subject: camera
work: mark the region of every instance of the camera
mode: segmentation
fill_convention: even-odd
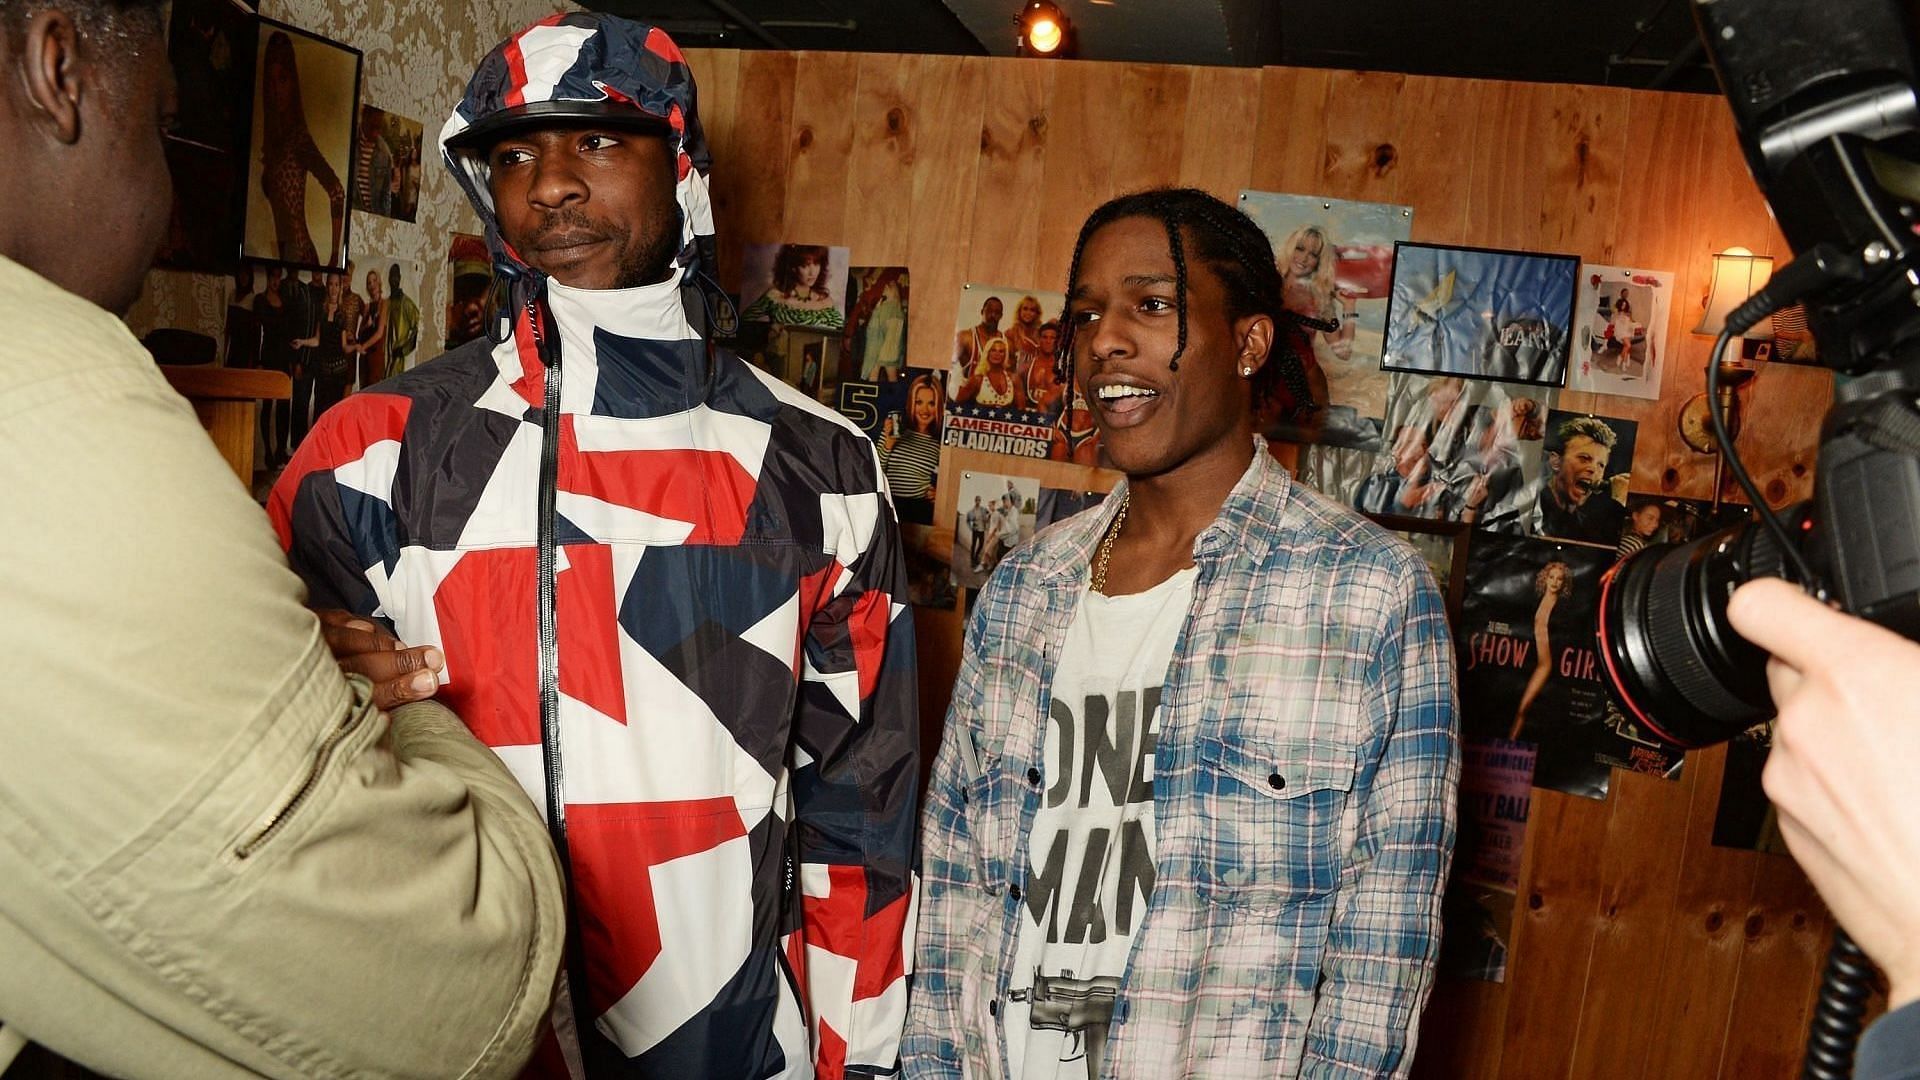
[[[1797,257],[1730,317],[1708,366],[1709,402],[1715,401],[1720,358],[1732,338],[1782,306],[1803,303],[1823,363],[1845,374],[1822,428],[1812,500],[1779,512],[1769,510],[1739,461],[1716,405],[1713,420],[1728,465],[1756,511],[1756,520],[1683,544],[1650,546],[1616,565],[1603,581],[1597,635],[1609,687],[1623,711],[1666,740],[1691,748],[1726,740],[1774,713],[1766,682],[1764,653],[1734,632],[1725,615],[1733,589],[1756,576],[1781,576],[1853,614],[1920,640],[1920,101],[1916,89],[1913,26],[1896,0],[1809,5],[1800,0],[1694,0],[1695,17],[1729,103],[1750,169]]]

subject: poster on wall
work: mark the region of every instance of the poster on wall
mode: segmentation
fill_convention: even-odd
[[[390,255],[364,254],[353,259],[357,280],[350,283],[360,299],[361,316],[354,335],[359,348],[360,389],[391,378],[419,363],[421,313],[418,304],[423,269],[418,261]]]
[[[243,254],[316,269],[344,268],[350,222],[347,203],[352,176],[354,134],[361,63],[361,51],[273,20],[261,19],[255,66],[251,149],[246,187]]]
[[[445,320],[444,348],[450,350],[485,335],[492,314],[492,258],[483,237],[471,234],[453,233],[448,252],[449,286]]]
[[[1576,335],[1573,367],[1569,374],[1566,389],[1646,399],[1659,398],[1666,358],[1666,338],[1674,278],[1671,273],[1589,264],[1582,268],[1580,293],[1576,306]]]
[[[1537,753],[1532,745],[1498,738],[1470,737],[1462,741],[1458,812],[1458,828],[1452,873],[1443,900],[1444,931],[1438,971],[1439,975],[1504,983]]]
[[[1682,753],[1630,725],[1610,700],[1602,682],[1594,628],[1600,577],[1614,561],[1613,550],[1522,536],[1482,533],[1472,538],[1461,621],[1456,630],[1462,727],[1466,735],[1529,743],[1537,748],[1534,784],[1595,799],[1606,795],[1612,765],[1670,777],[1677,776]]]
[[[1752,519],[1751,511],[1743,504],[1723,502],[1717,510],[1708,501],[1647,494],[1629,494],[1626,506],[1626,524],[1617,547],[1622,558],[1647,547],[1665,543],[1683,543]]]
[[[1040,488],[1038,480],[976,470],[962,470],[954,491],[955,530],[950,564],[955,582],[965,589],[979,589],[1006,554],[1034,536],[1036,529]]]
[[[1626,510],[1637,427],[1635,421],[1554,410],[1547,417],[1544,444],[1544,474],[1530,532],[1557,539],[1616,547],[1630,527]]]
[[[352,206],[357,210],[409,222],[416,221],[422,166],[423,127],[420,121],[363,104],[360,109],[357,131]]]
[[[176,118],[165,134],[164,148],[174,192],[168,233],[154,259],[158,267],[224,274],[235,270],[241,247],[242,190],[246,169],[257,23],[253,10],[229,0],[178,0],[172,5],[167,34],[169,60],[177,89]]]
[[[910,275],[905,267],[852,267],[849,273],[849,308],[845,331],[845,351],[853,368],[849,379],[871,384],[898,382],[905,378],[910,302]]]
[[[1396,247],[1382,358],[1382,368],[1426,374],[1446,374],[1561,387],[1567,378],[1579,260],[1576,256],[1401,242]]]
[[[1062,294],[970,283],[962,287],[951,365],[947,373],[948,421],[944,437],[947,446],[1030,458],[1066,457],[1069,453],[1058,425],[1067,395],[1054,360],[1066,300]]]
[[[1321,446],[1303,447],[1298,464],[1301,481],[1367,513],[1461,522],[1481,529],[1516,532],[1528,529],[1542,472],[1545,419],[1557,392],[1546,389],[1445,376],[1428,377],[1396,372],[1388,377],[1385,448],[1379,453]]]
[[[1243,190],[1238,204],[1269,236],[1281,274],[1285,309],[1296,317],[1279,326],[1273,360],[1297,357],[1311,400],[1297,402],[1289,391],[1260,419],[1269,440],[1380,450],[1388,380],[1380,365],[1395,243],[1410,239],[1412,209],[1403,206]]]
[[[770,323],[837,335],[845,329],[849,269],[848,248],[789,243],[748,245],[744,252],[741,298],[752,298],[740,313],[742,321]]]
[[[899,517],[904,523],[931,524],[940,462],[944,402],[941,373],[930,369],[902,368],[897,379],[883,383],[849,382],[840,384],[838,408],[873,439]]]

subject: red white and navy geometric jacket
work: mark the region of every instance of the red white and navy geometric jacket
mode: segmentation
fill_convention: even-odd
[[[274,489],[269,511],[314,607],[342,607],[385,622],[406,644],[437,644],[447,658],[441,697],[508,765],[552,821],[560,810],[575,902],[575,991],[589,998],[577,1040],[564,1002],[530,1075],[659,1078],[837,1077],[895,1070],[913,923],[917,732],[915,670],[902,553],[874,447],[847,421],[728,353],[710,349],[688,323],[681,288],[711,227],[689,77],[665,36],[626,24],[612,30],[647,43],[654,64],[626,64],[655,85],[683,85],[672,105],[681,145],[682,273],[657,286],[592,292],[540,281],[504,342],[477,341],[336,405],[321,418]],[[552,437],[552,622],[557,668],[555,721],[543,732],[539,525],[542,516],[543,438]],[[580,13],[553,17],[515,37],[533,57],[589,32],[603,39],[616,19]],[[548,311],[546,351],[533,330]],[[550,777],[565,798],[549,805]]]

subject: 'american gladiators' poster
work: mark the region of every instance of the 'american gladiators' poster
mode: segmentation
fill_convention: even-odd
[[[958,309],[951,365],[947,378],[948,408],[943,443],[957,448],[1022,457],[1097,463],[1097,440],[1090,413],[1071,391],[1063,372],[1057,371],[1055,357],[1064,329],[1065,296],[1061,293],[970,283],[963,286]]]

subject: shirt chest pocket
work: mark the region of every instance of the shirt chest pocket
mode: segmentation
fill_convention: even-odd
[[[1333,892],[1354,830],[1350,812],[1356,753],[1354,745],[1336,740],[1279,741],[1256,744],[1230,739],[1208,739],[1200,745],[1196,787],[1206,817],[1197,840],[1197,889],[1209,903],[1269,911]]]

